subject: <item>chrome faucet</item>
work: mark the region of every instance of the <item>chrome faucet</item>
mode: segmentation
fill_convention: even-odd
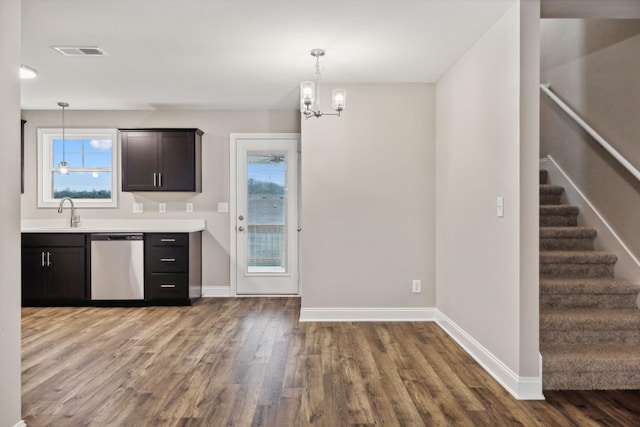
[[[80,222],[80,215],[76,216],[75,213],[75,208],[73,200],[69,197],[64,197],[60,202],[58,209],[58,213],[62,213],[63,211],[63,206],[64,202],[68,200],[70,202],[71,208],[70,227],[74,228],[78,227],[78,225]]]

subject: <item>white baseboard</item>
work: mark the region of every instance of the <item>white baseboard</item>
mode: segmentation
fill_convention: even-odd
[[[521,377],[516,374],[506,365],[459,326],[445,315],[437,309],[437,324],[453,339],[472,357],[497,381],[515,398],[519,400],[544,400],[544,396],[542,392],[542,377]]]
[[[27,424],[23,421],[25,420],[22,420],[20,421],[13,426],[14,427],[27,427]]]
[[[228,286],[202,286],[202,297],[228,297],[232,296],[231,293],[231,288]]]
[[[640,262],[610,225],[581,190],[576,185],[567,174],[555,161],[551,155],[546,158],[540,160],[540,166],[548,171],[550,182],[564,187],[567,202],[579,208],[579,224],[583,225],[587,224],[596,229],[598,233],[595,242],[596,250],[605,250],[615,254],[618,258],[615,268],[616,276],[635,282],[640,281]]]
[[[356,321],[360,322],[365,321],[383,321],[387,322],[396,321],[431,321],[435,320],[436,309],[426,307],[422,308],[301,308],[300,313],[300,322],[339,322]]]

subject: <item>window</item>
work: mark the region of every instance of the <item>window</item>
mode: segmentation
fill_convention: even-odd
[[[71,197],[77,207],[117,207],[117,172],[117,129],[65,129],[65,137],[63,141],[61,128],[39,128],[38,133],[38,160],[40,175],[38,181],[38,207],[57,207],[62,198]],[[64,160],[68,165],[68,174],[60,173],[59,164]]]

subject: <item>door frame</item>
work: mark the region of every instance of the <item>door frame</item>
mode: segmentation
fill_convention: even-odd
[[[238,234],[236,230],[237,204],[236,200],[237,194],[237,141],[240,140],[252,139],[267,140],[271,139],[278,140],[288,139],[297,141],[298,152],[300,153],[301,149],[301,133],[230,133],[229,160],[229,234],[230,238],[229,251],[230,296],[237,297],[242,297],[247,295],[237,293],[237,240]],[[297,296],[301,295],[300,282],[300,250],[299,233],[298,236],[298,251],[297,255],[298,273],[298,295],[274,295],[277,296]],[[298,157],[298,195],[300,194],[301,172],[300,168],[301,164],[300,155]],[[298,196],[298,223],[300,223],[300,205],[301,201]],[[262,296],[275,296],[273,295],[259,295]]]

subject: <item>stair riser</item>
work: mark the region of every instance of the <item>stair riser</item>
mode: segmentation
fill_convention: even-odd
[[[565,371],[556,372],[550,367],[543,367],[543,390],[636,390],[640,389],[640,372],[636,371],[619,371],[594,372],[587,369],[569,372]]]
[[[551,194],[540,194],[539,203],[542,205],[558,205],[562,204],[562,199],[561,195]]]
[[[603,294],[541,294],[539,302],[541,308],[595,308],[618,309],[630,309],[637,308],[637,295]]]
[[[556,330],[544,329],[540,336],[540,343],[544,345],[555,345],[559,344],[566,345],[633,345],[640,344],[640,330],[636,329],[627,330],[615,329],[609,329],[597,330],[578,328],[569,329],[560,329]]]
[[[543,185],[548,184],[548,171],[544,170],[540,170],[539,173],[539,184]]]
[[[540,238],[540,250],[567,251],[575,250],[580,251],[590,251],[594,250],[594,242],[593,238]]]
[[[541,263],[539,272],[541,277],[613,277],[614,273],[614,265],[610,264],[571,264],[567,263],[561,264],[545,264]]]
[[[577,226],[577,216],[561,215],[540,215],[540,227],[552,227],[573,226]]]

